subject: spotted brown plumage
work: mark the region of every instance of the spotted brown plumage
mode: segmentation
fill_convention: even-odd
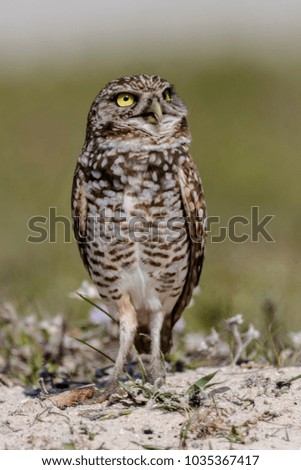
[[[106,304],[111,313],[118,315],[120,324],[120,346],[112,376],[107,391],[108,395],[114,390],[130,348],[134,342],[138,351],[151,354],[150,380],[163,379],[164,371],[160,352],[167,353],[172,345],[172,329],[191,299],[193,290],[198,284],[203,262],[205,241],[205,205],[202,187],[197,169],[189,153],[190,136],[186,118],[186,108],[169,83],[160,77],[151,75],[126,76],[111,82],[98,94],[91,107],[88,117],[86,138],[81,155],[78,160],[73,182],[72,207],[74,230],[83,262],[97,288],[102,301]]]

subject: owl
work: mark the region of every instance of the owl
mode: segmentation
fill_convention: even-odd
[[[191,298],[200,276],[204,257],[206,209],[201,181],[196,166],[188,152],[191,139],[187,121],[187,110],[171,84],[163,78],[153,75],[132,75],[113,80],[101,90],[92,104],[88,116],[85,142],[75,170],[72,193],[72,211],[74,231],[84,265],[97,288],[101,299],[111,313],[117,315],[119,322],[119,349],[114,368],[105,392],[107,397],[116,390],[128,353],[134,343],[139,353],[149,354],[149,380],[153,383],[162,383],[165,376],[164,354],[172,347],[172,330]]]

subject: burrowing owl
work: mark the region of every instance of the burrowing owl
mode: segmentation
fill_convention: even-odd
[[[86,137],[82,152],[78,160],[73,183],[72,205],[74,228],[81,256],[102,300],[107,306],[111,313],[116,312],[120,323],[120,345],[114,369],[107,390],[108,395],[114,390],[132,344],[141,352],[150,353],[150,378],[151,382],[164,378],[164,365],[160,355],[169,351],[172,343],[172,330],[191,298],[193,290],[199,280],[203,262],[205,239],[205,205],[202,187],[197,169],[189,153],[190,135],[186,118],[187,110],[169,82],[155,75],[135,75],[113,80],[101,90],[91,106],[88,118]]]

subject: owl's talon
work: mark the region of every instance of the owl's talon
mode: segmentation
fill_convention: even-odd
[[[165,383],[165,379],[162,377],[158,377],[154,382],[154,386],[157,388],[161,388],[164,384]]]
[[[94,398],[96,399],[92,402],[95,403],[102,403],[108,400],[109,400],[109,396],[105,393],[100,394],[97,398]]]

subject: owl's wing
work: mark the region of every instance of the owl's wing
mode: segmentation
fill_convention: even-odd
[[[190,303],[194,289],[198,284],[202,268],[204,256],[206,235],[205,225],[206,213],[206,208],[202,185],[196,166],[191,158],[188,158],[183,168],[178,171],[178,180],[181,190],[182,200],[188,236],[189,250],[188,270],[184,287],[179,298],[172,311],[170,316],[167,316],[162,328],[161,337],[161,348],[163,352],[167,352],[170,348],[172,344],[171,334],[173,327],[180,317],[186,306]]]
[[[72,208],[73,228],[76,240],[79,248],[80,254],[86,268],[89,273],[89,264],[87,258],[87,209],[88,205],[85,190],[85,174],[79,165],[76,169],[73,180],[72,195]]]

